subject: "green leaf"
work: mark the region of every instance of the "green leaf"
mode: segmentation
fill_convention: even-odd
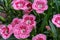
[[[8,7],[8,3],[7,0],[4,0],[5,5],[4,3],[4,5],[7,7]]]
[[[3,11],[3,7],[1,5],[0,7],[0,12],[2,12]]]
[[[4,7],[0,6],[0,10],[4,9],[2,8]]]
[[[51,21],[49,21],[49,24],[51,28],[53,39],[53,40],[57,40],[57,32],[55,27]]]
[[[5,17],[4,19],[1,15],[0,17],[0,21],[1,20],[5,22]]]
[[[56,7],[55,7],[57,12],[59,13],[59,9],[58,0],[53,0],[54,4],[55,2]]]

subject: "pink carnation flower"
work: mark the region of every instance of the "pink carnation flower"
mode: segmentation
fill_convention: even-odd
[[[46,35],[42,34],[40,34],[36,35],[36,36],[31,39],[33,40],[46,40]]]
[[[6,26],[2,24],[0,26],[0,36],[1,34],[2,28],[4,28]]]
[[[29,15],[24,15],[23,18],[23,23],[24,23],[28,26],[32,27],[32,28],[36,26],[35,16],[31,14]]]
[[[26,8],[28,8],[24,10],[24,14],[29,14],[32,10],[32,3],[30,2],[29,1],[27,5],[26,3]]]
[[[46,10],[48,9],[47,0],[34,0],[34,2],[32,6],[33,9],[36,10],[37,13],[42,13]]]
[[[16,18],[14,18],[11,24],[13,28],[16,24],[19,24],[20,23],[22,19]]]
[[[24,39],[30,36],[30,32],[33,31],[27,26],[22,23],[15,25],[14,30],[14,36],[18,39],[22,38],[23,39]]]
[[[25,10],[26,9],[26,5],[28,2],[24,0],[13,0],[12,3],[12,7],[16,10]]]
[[[2,28],[1,35],[4,39],[8,39],[12,34],[12,25],[8,25],[6,28],[6,26]]]
[[[60,14],[55,14],[57,15],[54,15],[52,19],[52,23],[55,24],[59,29],[60,27]]]

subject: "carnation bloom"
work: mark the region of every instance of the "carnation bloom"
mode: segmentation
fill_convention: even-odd
[[[36,35],[36,36],[31,39],[33,40],[46,40],[46,35],[42,34],[40,34]]]
[[[19,24],[20,23],[22,19],[16,18],[14,18],[11,24],[13,28],[16,24]]]
[[[35,16],[31,14],[29,15],[28,16],[27,14],[23,16],[23,23],[24,23],[28,26],[32,27],[32,28],[36,26]]]
[[[24,39],[30,36],[30,32],[33,31],[27,26],[22,23],[18,23],[20,24],[15,25],[14,30],[14,35],[17,39],[21,39],[19,38]]]
[[[12,7],[16,10],[25,10],[26,9],[26,5],[28,2],[24,0],[13,0],[12,3]]]
[[[6,26],[2,28],[1,35],[4,39],[8,39],[12,34],[12,25],[8,25],[6,28]]]
[[[37,13],[42,13],[46,10],[48,9],[47,0],[34,0],[32,7],[35,11],[36,10]]]
[[[59,29],[60,27],[60,14],[55,14],[57,15],[54,15],[52,19],[52,23],[55,24]]]
[[[4,28],[6,26],[2,24],[0,26],[0,36],[1,34],[2,28]]]
[[[27,5],[26,3],[26,8],[28,8],[24,10],[24,14],[29,14],[32,10],[32,3],[30,2],[29,1]]]

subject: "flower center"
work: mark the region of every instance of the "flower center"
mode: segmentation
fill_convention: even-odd
[[[8,30],[7,29],[5,33],[8,34]]]
[[[18,4],[19,7],[22,7],[24,5],[22,4]]]
[[[40,10],[42,8],[42,4],[39,4],[38,7]]]
[[[6,32],[5,30],[5,34],[9,34],[9,28],[5,28]]]
[[[29,10],[31,7],[26,8]]]
[[[28,20],[27,19],[26,24],[30,24],[31,22],[32,21]]]
[[[43,38],[39,38],[36,40],[43,40]]]
[[[25,31],[25,29],[23,29],[22,28],[21,33],[24,33]]]

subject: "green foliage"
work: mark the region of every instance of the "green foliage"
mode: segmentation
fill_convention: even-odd
[[[48,9],[49,10],[47,10],[42,14],[37,14],[34,10],[30,13],[33,14],[36,16],[36,23],[37,21],[36,29],[35,29],[31,32],[31,36],[28,38],[24,40],[31,40],[33,36],[35,36],[37,34],[42,33],[47,35],[47,40],[60,40],[60,30],[59,32],[60,29],[57,28],[53,25],[55,24],[52,24],[51,20],[54,14],[56,14],[60,13],[60,0],[48,0],[48,7],[49,5]],[[0,12],[5,12],[7,14],[7,18],[2,18],[4,17],[0,16],[0,20],[5,24],[7,25],[7,24],[11,23],[12,19],[16,17],[22,18],[23,14],[23,11],[21,10],[18,11],[13,9],[11,5],[12,0],[0,0]],[[51,30],[47,31],[45,27],[46,26],[47,26],[50,25]],[[7,40],[17,40],[15,37],[11,36],[12,37]],[[33,0],[29,0],[32,2],[33,2]],[[2,37],[0,40],[3,40]]]

